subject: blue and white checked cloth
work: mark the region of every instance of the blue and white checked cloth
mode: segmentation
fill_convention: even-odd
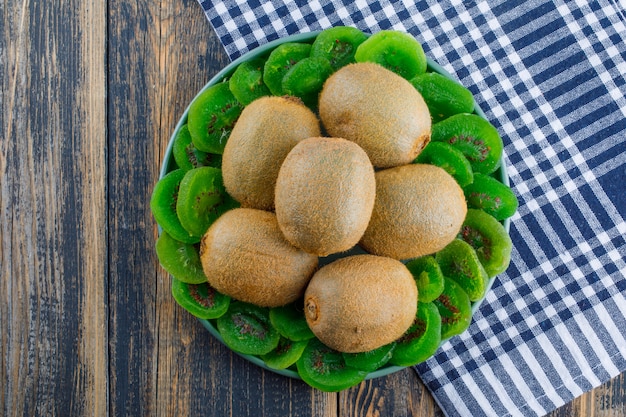
[[[478,103],[502,135],[511,184],[520,201],[519,212],[512,218],[511,231],[514,249],[509,270],[498,277],[467,332],[447,342],[434,357],[416,368],[447,416],[541,416],[626,370],[626,135],[626,4],[617,0],[498,0],[356,1],[198,0],[232,59],[273,39],[296,33],[322,29],[335,25],[352,25],[370,33],[389,28],[409,32],[423,44],[425,52],[472,90]]]

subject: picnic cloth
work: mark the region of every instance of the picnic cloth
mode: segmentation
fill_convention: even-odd
[[[626,370],[626,221],[626,4],[617,0],[500,0],[354,1],[198,0],[231,59],[279,37],[341,25],[354,26],[370,34],[387,28],[409,32],[423,45],[425,52],[473,92],[477,102],[503,138],[505,161],[513,189],[520,201],[519,211],[511,220],[510,233],[514,246],[510,268],[498,277],[474,317],[469,330],[445,343],[431,359],[415,367],[446,416],[542,416]]]

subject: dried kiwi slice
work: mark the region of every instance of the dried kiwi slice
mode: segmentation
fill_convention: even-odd
[[[293,341],[285,338],[281,338],[276,348],[270,352],[261,356],[261,358],[268,367],[275,369],[285,369],[296,363],[296,362],[301,356],[309,340],[299,341]]]
[[[342,353],[328,347],[316,338],[309,341],[302,355],[296,363],[298,373],[302,379],[304,381],[311,386],[325,392],[337,392],[356,385],[365,379],[367,372],[348,366],[345,362]]]
[[[289,42],[277,46],[270,54],[264,66],[263,76],[263,80],[273,95],[279,96],[284,94],[282,86],[283,77],[291,67],[304,58],[309,57],[312,45],[304,43]]]
[[[301,299],[297,302],[291,303],[284,306],[272,308],[269,313],[270,320],[274,328],[284,337],[293,341],[302,341],[310,339],[315,336],[307,324]]]
[[[203,271],[197,246],[196,245],[184,243],[174,239],[164,230],[156,241],[156,250],[157,256],[162,267],[170,274],[180,281],[195,284],[206,282],[207,279]]]
[[[156,221],[170,236],[179,241],[192,244],[200,242],[200,236],[190,234],[182,225],[176,211],[179,193],[179,187],[181,182],[185,175],[185,171],[181,169],[176,169],[167,174],[157,182],[153,190],[150,202],[151,211]]]
[[[207,283],[193,284],[183,282],[172,277],[172,282],[171,289],[173,297],[177,302],[181,306],[191,314],[202,319],[216,319],[225,314],[229,307],[231,298],[218,292]]]
[[[365,41],[368,37],[362,31],[354,27],[344,26],[339,26],[326,29],[319,33],[312,45],[310,57],[321,57],[327,59],[334,71],[350,63],[355,62],[354,56],[359,45]]]
[[[454,280],[465,290],[469,297],[470,301],[479,301],[485,294],[489,278],[478,257],[475,250],[466,242],[460,239],[456,239],[451,242],[443,249],[436,254],[436,259],[440,266],[443,273],[446,277]]]
[[[399,366],[412,366],[422,362],[432,356],[440,346],[441,338],[442,320],[437,306],[431,302],[425,303],[419,302],[415,320],[411,326],[407,331],[396,343],[390,363]]]
[[[223,82],[209,87],[197,96],[190,105],[188,113],[188,127],[193,143],[197,149],[206,152],[218,154],[222,154],[227,140],[233,127],[243,108],[242,104],[238,102],[230,90],[228,83]]]
[[[465,197],[469,207],[483,210],[498,220],[503,220],[512,216],[517,211],[518,205],[518,200],[511,188],[494,178],[483,174],[477,173],[474,177],[474,182],[464,187]]]
[[[492,277],[505,271],[509,266],[512,246],[511,239],[503,225],[492,216],[484,211],[477,209],[468,209],[466,217],[459,233],[458,237],[470,244],[476,251],[478,257],[489,277]]]
[[[473,173],[471,165],[469,161],[460,150],[445,142],[430,142],[422,151],[415,160],[416,163],[424,163],[438,166],[442,168],[455,178],[459,186],[463,187],[473,182]]]
[[[240,63],[229,80],[229,88],[237,100],[242,104],[246,106],[258,98],[272,94],[269,89],[265,84],[263,80],[263,70],[265,62],[262,58],[258,58],[253,60]]]
[[[284,75],[282,81],[282,90],[284,94],[300,98],[304,104],[311,108],[317,108],[318,96],[326,79],[330,76],[333,71],[329,61],[325,58],[319,57],[306,57],[294,64]]]
[[[444,287],[444,277],[439,265],[433,256],[425,256],[420,258],[416,258],[408,262],[406,265],[409,270],[415,278],[418,290],[418,301],[424,303],[431,302],[441,295]]]
[[[455,81],[441,74],[433,72],[429,72],[418,75],[409,81],[418,90],[424,99],[428,107],[434,123],[438,122],[453,115],[463,113],[471,113],[474,111],[475,101],[471,91]]]
[[[444,340],[456,335],[463,333],[469,326],[472,317],[471,304],[469,297],[462,287],[453,280],[446,277],[445,280],[444,291],[433,303],[438,309],[441,319],[441,338]]]
[[[393,30],[381,30],[371,36],[358,46],[354,59],[358,62],[375,62],[409,80],[413,79],[417,75],[426,72],[427,64],[427,59],[422,46],[417,40],[407,33]]]
[[[174,159],[178,167],[186,171],[203,166],[208,166],[217,167],[221,166],[221,155],[204,152],[199,150],[193,145],[190,133],[189,132],[188,125],[183,125],[176,135],[173,142],[172,152]]]
[[[463,113],[455,115],[437,123],[432,126],[431,141],[440,141],[448,143],[462,152],[469,161],[471,165],[473,172],[478,172],[486,174],[491,174],[500,166],[503,147],[503,142],[496,129],[493,125],[483,118],[474,114]]]
[[[181,181],[176,208],[181,224],[192,236],[202,237],[209,227],[221,214],[230,209],[238,206],[237,202],[226,193],[222,179],[221,170],[213,167],[200,167],[187,172]]]
[[[385,365],[391,359],[396,343],[394,342],[366,352],[352,353],[343,353],[345,363],[349,366],[369,373],[374,371]]]
[[[269,319],[269,309],[251,304],[238,301],[232,301],[226,313],[217,319],[217,328],[225,343],[229,347],[234,351],[244,354],[257,355],[264,355],[275,349],[278,345],[280,339],[280,335],[272,326]]]

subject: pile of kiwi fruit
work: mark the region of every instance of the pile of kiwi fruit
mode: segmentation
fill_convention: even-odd
[[[333,27],[298,40],[277,42],[266,52],[234,63],[195,97],[170,142],[171,156],[153,190],[150,206],[161,231],[155,247],[160,264],[172,276],[172,295],[179,305],[204,322],[231,350],[254,359],[265,367],[297,376],[320,391],[341,391],[384,371],[419,364],[433,355],[444,340],[467,330],[473,313],[496,276],[508,267],[512,246],[505,224],[517,209],[517,198],[502,177],[502,139],[476,106],[472,93],[428,60],[419,42],[405,32],[385,30],[369,35],[353,27]]]

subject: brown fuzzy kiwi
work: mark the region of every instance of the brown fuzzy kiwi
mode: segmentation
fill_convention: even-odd
[[[272,210],[274,206],[274,189],[277,175],[283,160],[292,148],[302,139],[320,135],[320,125],[316,115],[297,98],[284,96],[283,97],[267,96],[253,101],[243,110],[232,131],[225,147],[222,159],[223,180],[227,192],[244,207]]]
[[[405,265],[395,259],[365,254],[341,258],[319,269],[312,278],[305,292],[304,303],[305,316],[309,326],[318,339],[328,346],[339,351],[352,353],[369,351],[392,342],[402,336],[412,323],[416,315],[418,296],[415,280]]]
[[[226,212],[213,223],[201,241],[200,255],[203,269],[209,283],[218,291],[238,300],[266,307],[282,306],[296,300],[302,296],[311,277],[317,268],[319,258],[296,248],[283,238],[274,213],[255,209],[238,208]]]
[[[412,162],[430,140],[431,128],[431,117],[427,106],[421,95],[407,80],[375,63],[364,62],[347,65],[336,72],[325,82],[319,101],[319,112],[322,123],[331,136],[340,137],[356,142],[364,149],[375,167],[384,168],[406,164]]]
[[[466,216],[467,207],[463,192],[455,180],[443,169],[436,166],[424,164],[411,164],[376,172],[376,200],[370,222],[360,244],[367,252],[399,259],[407,259],[435,253],[443,248],[456,237]]]
[[[286,238],[294,245],[308,252],[321,256],[346,251],[356,245],[365,231],[373,209],[375,196],[375,182],[374,169],[363,149],[353,142],[339,138],[314,137],[303,140],[296,145],[285,158],[278,175],[275,192],[275,206],[278,223]]]

